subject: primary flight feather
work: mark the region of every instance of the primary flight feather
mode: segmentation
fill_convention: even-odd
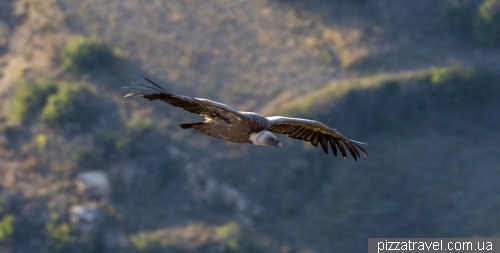
[[[197,132],[213,137],[237,143],[249,143],[260,146],[271,146],[282,147],[282,144],[272,132],[287,135],[292,138],[309,142],[316,147],[320,145],[326,154],[328,151],[328,143],[331,148],[332,152],[336,157],[338,152],[346,159],[348,151],[356,162],[360,155],[360,151],[367,157],[367,152],[359,145],[363,143],[348,139],[343,136],[334,129],[328,127],[317,121],[306,119],[277,116],[267,117],[261,115],[253,112],[245,112],[239,111],[225,104],[201,98],[193,98],[181,95],[177,95],[170,93],[144,76],[144,78],[151,84],[137,84],[144,88],[130,88],[141,92],[126,94],[125,97],[136,96],[140,96],[149,100],[160,100],[173,106],[181,108],[189,112],[203,116],[205,120],[201,122],[187,123],[182,123],[178,126],[183,129],[192,129]]]

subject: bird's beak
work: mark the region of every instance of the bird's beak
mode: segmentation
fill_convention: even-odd
[[[277,143],[277,147],[282,148],[282,144],[283,143],[279,142]]]

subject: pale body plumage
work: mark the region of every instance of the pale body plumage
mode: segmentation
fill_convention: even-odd
[[[204,116],[205,121],[201,122],[187,123],[182,123],[178,126],[183,129],[192,129],[197,132],[213,137],[237,143],[250,143],[260,146],[271,146],[282,147],[282,145],[271,132],[287,135],[292,138],[306,141],[317,147],[318,143],[327,154],[328,152],[328,142],[335,156],[337,153],[337,147],[344,159],[347,155],[346,149],[352,155],[355,161],[360,155],[358,149],[367,155],[366,151],[358,145],[363,144],[346,138],[340,134],[334,129],[328,127],[317,121],[305,119],[284,117],[280,116],[266,117],[253,112],[242,112],[222,103],[200,98],[193,98],[169,93],[164,89],[146,78],[145,79],[155,86],[149,86],[142,84],[138,84],[149,89],[135,89],[145,92],[151,92],[153,93],[133,94],[135,93],[128,94],[124,97],[138,95],[150,100],[160,100],[185,110],[192,113]]]

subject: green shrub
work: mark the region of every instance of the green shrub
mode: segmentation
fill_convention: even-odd
[[[74,123],[85,128],[95,123],[98,118],[98,112],[104,108],[101,102],[97,98],[95,92],[92,91],[88,85],[78,83],[58,82],[43,80],[42,79],[34,82],[23,83],[14,93],[13,97],[11,114],[13,119],[25,123],[31,121],[41,120],[56,125],[61,126],[67,123]]]
[[[481,97],[481,88],[483,85],[480,81],[475,70],[462,67],[458,65],[452,65],[452,66],[436,68],[432,68],[429,75],[430,83],[434,85],[429,87],[432,92],[431,95],[438,105],[445,106],[458,107],[469,101],[471,96],[476,98]]]
[[[6,215],[0,219],[0,241],[2,241],[8,238],[13,234],[14,230],[14,225],[13,227],[14,221],[15,219],[13,215]]]
[[[61,126],[67,123],[76,123],[84,127],[87,127],[95,123],[97,115],[97,102],[92,91],[86,86],[76,83],[60,83],[58,86],[57,92],[48,97],[45,105],[41,113],[40,118],[42,120],[57,125]]]
[[[115,63],[116,57],[110,48],[102,42],[102,40],[95,36],[85,38],[81,37],[76,39],[68,43],[62,52],[61,57],[61,62],[63,67],[81,72],[90,72],[102,69],[107,69]]]
[[[477,1],[469,0],[447,0],[441,10],[439,21],[442,27],[450,29],[456,29],[464,32],[472,36],[483,46],[496,47],[500,46],[500,0],[484,0],[480,5]]]
[[[47,223],[45,227],[46,229],[48,240],[47,240],[49,252],[64,252],[70,246],[74,239],[71,235],[71,231],[69,223],[63,223],[59,224],[53,219]]]
[[[225,246],[229,249],[234,251],[238,249],[240,241],[241,241],[242,232],[240,227],[236,222],[232,221],[221,226],[217,229],[217,235],[221,238],[223,238],[225,242]]]
[[[14,223],[15,219],[13,214],[7,214],[4,209],[3,203],[3,199],[0,198],[0,242],[1,242],[10,238],[14,232]]]
[[[477,16],[474,23],[474,34],[479,43],[485,46],[494,47],[500,47],[500,0],[485,0],[479,7],[477,12]]]
[[[136,235],[132,235],[130,238],[131,241],[135,247],[139,252],[147,252],[152,251],[158,247],[159,242],[158,238],[155,237],[142,232]]]
[[[234,221],[230,221],[230,222],[223,224],[216,229],[217,236],[221,239],[224,244],[225,252],[237,253],[242,252],[248,253],[263,252],[263,251],[259,246],[255,244],[255,239],[253,234],[248,231],[246,231],[238,225],[238,223]]]
[[[71,87],[66,84],[61,86],[60,86],[57,93],[50,96],[47,100],[47,102],[42,111],[41,118],[42,120],[46,120],[52,122],[57,122],[67,120],[69,120],[74,117],[76,104],[82,99],[78,97],[81,96],[80,89]]]
[[[432,84],[439,85],[453,84],[454,85],[460,84],[467,83],[475,76],[475,70],[465,68],[459,65],[453,65],[451,66],[435,68],[432,68],[430,72],[430,80]]]
[[[48,97],[53,94],[57,92],[57,83],[41,79],[34,82],[22,83],[16,90],[13,95],[12,108],[12,117],[16,120],[23,122],[25,122],[34,116],[38,114],[45,104]]]

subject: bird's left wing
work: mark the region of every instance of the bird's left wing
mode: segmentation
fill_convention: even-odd
[[[201,98],[193,98],[181,95],[177,95],[170,93],[160,86],[145,77],[143,78],[150,83],[149,85],[139,84],[138,85],[144,88],[130,88],[141,92],[139,93],[130,93],[124,96],[126,97],[135,96],[140,96],[149,100],[160,100],[173,106],[181,108],[191,113],[196,114],[210,118],[219,118],[229,122],[230,123],[234,120],[242,120],[246,118],[241,112],[225,104],[210,100]]]
[[[360,154],[358,148],[367,157],[367,152],[359,145],[363,143],[348,139],[343,136],[334,129],[332,129],[317,121],[305,119],[275,116],[273,117],[267,117],[271,124],[269,128],[269,131],[281,134],[285,134],[292,138],[309,142],[316,147],[320,144],[325,153],[328,153],[328,144],[329,142],[334,155],[337,156],[337,147],[342,155],[345,159],[347,156],[346,148],[347,149],[356,162]]]

